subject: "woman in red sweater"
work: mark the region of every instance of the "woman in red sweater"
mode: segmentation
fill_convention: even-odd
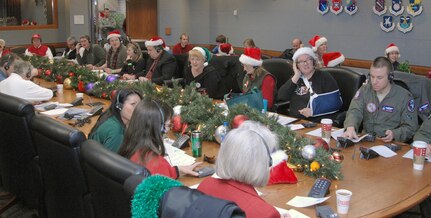
[[[193,169],[202,163],[198,162],[188,166],[172,166],[165,158],[166,154],[163,142],[163,134],[167,131],[165,123],[170,120],[172,113],[172,108],[154,100],[148,99],[144,99],[136,106],[126,131],[124,140],[118,153],[132,161],[145,167],[153,174],[160,174],[175,179],[179,178],[179,172],[195,176],[199,175]]]

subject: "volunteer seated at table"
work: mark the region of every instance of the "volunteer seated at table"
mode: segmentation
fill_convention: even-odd
[[[188,85],[192,82],[195,82],[198,90],[205,89],[209,97],[215,99],[223,99],[223,95],[227,93],[225,86],[222,82],[221,77],[219,73],[215,67],[208,64],[211,58],[211,52],[206,48],[198,47],[194,47],[189,53],[189,67],[185,67],[184,76],[185,84]]]
[[[265,70],[262,66],[261,51],[259,48],[244,48],[244,54],[241,55],[239,59],[243,66],[243,68],[246,74],[243,80],[242,92],[245,93],[250,92],[254,88],[261,90],[263,98],[264,99],[268,100],[268,109],[271,109],[274,101],[274,97],[276,90],[276,80],[274,76],[269,72]]]
[[[146,68],[146,72],[144,76],[139,77],[139,80],[144,81],[151,81],[159,85],[162,85],[164,80],[171,80],[174,74],[177,69],[177,66],[175,58],[172,54],[168,53],[169,47],[166,47],[165,41],[160,37],[156,36],[145,42],[145,45],[147,49],[148,55],[151,57],[147,59]]]
[[[14,66],[13,64],[16,59],[20,59],[17,55],[13,53],[10,53],[5,55],[0,58],[0,81],[2,81],[8,77],[9,77],[10,74],[14,72]]]
[[[76,45],[76,49],[78,52],[77,56],[77,61],[79,65],[84,66],[91,70],[102,70],[101,66],[106,63],[106,53],[105,51],[100,45],[96,44],[91,44],[91,41],[89,35],[85,35],[80,37],[80,42]]]
[[[33,55],[39,56],[46,57],[50,59],[51,60],[53,60],[53,56],[52,52],[49,48],[48,46],[42,44],[42,39],[40,34],[34,34],[31,39],[32,45],[26,49],[25,54],[27,56],[35,56]]]
[[[315,122],[320,122],[321,119],[325,117],[324,115],[334,113],[340,109],[342,105],[340,97],[338,85],[334,78],[328,73],[316,69],[317,63],[317,57],[311,48],[307,47],[301,47],[293,54],[293,65],[294,75],[284,84],[280,88],[278,92],[278,101],[290,101],[288,114],[293,117],[311,120]],[[325,101],[333,103],[326,105],[320,109],[314,108],[314,112],[309,104],[311,92],[310,87],[315,94],[333,93],[333,95],[328,96],[328,100]]]
[[[424,120],[424,121],[414,136],[414,141],[423,141],[427,143],[428,145],[427,152],[427,156],[431,156],[431,116],[429,116],[428,119]]]
[[[363,126],[363,132],[371,134],[381,138],[385,142],[390,142],[393,140],[405,142],[412,138],[418,126],[417,114],[412,94],[403,88],[393,83],[394,78],[392,64],[386,57],[379,57],[374,60],[370,69],[369,79],[369,83],[364,85],[359,89],[351,102],[344,124],[346,130],[342,136],[355,139],[358,138],[357,132],[361,123]]]
[[[200,161],[188,166],[171,166],[169,162],[165,159],[166,153],[165,147],[163,143],[163,134],[167,132],[166,124],[171,117],[172,113],[172,108],[163,107],[161,103],[151,99],[144,99],[137,105],[125,134],[124,141],[118,153],[132,161],[145,167],[153,174],[160,174],[174,179],[178,178],[180,172],[194,176],[198,176],[198,173],[192,170],[201,164]]]
[[[268,182],[270,174],[270,167],[272,164],[272,160],[270,156],[270,151],[276,150],[278,143],[277,136],[271,132],[268,128],[254,121],[245,121],[241,126],[236,129],[229,131],[222,143],[219,151],[216,163],[216,175],[220,178],[208,177],[199,184],[198,189],[204,193],[219,198],[235,202],[246,214],[247,217],[280,217],[280,215],[274,207],[266,202],[259,196],[254,187],[264,187]],[[243,125],[254,125],[254,128],[244,127]]]
[[[142,55],[142,52],[138,44],[137,44],[133,42],[127,44],[127,57],[125,63],[122,68],[120,74],[123,78],[124,79],[128,80],[132,80],[136,79],[140,76],[138,75],[142,75],[146,72],[145,71],[146,62]]]
[[[107,73],[110,74],[116,74],[120,72],[126,60],[127,56],[127,48],[122,44],[120,31],[116,30],[111,32],[110,32],[107,38],[107,39],[109,43],[110,47],[107,53],[106,62],[105,64],[100,67]]]
[[[121,144],[123,142],[124,132],[130,121],[133,112],[137,104],[141,101],[142,97],[140,93],[130,89],[120,89],[122,90],[117,90],[116,97],[111,99],[111,104],[109,108],[98,118],[96,125],[92,129],[89,135],[88,139],[93,139],[99,142],[106,148],[114,152],[118,152]]]
[[[15,71],[11,73],[9,77],[0,82],[0,92],[6,94],[27,100],[27,101],[34,102],[48,101],[53,97],[53,93],[51,89],[44,88],[29,80],[38,73],[29,62],[21,60],[14,60],[13,67]]]

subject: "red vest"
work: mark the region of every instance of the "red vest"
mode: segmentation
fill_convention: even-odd
[[[33,47],[35,46],[30,46],[28,49],[29,52],[35,55],[42,56],[46,56],[46,53],[49,48],[47,47],[49,46],[42,45],[38,48]]]

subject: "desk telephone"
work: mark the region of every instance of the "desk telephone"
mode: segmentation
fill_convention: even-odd
[[[176,147],[180,149],[184,148],[188,146],[188,142],[190,138],[188,135],[184,134],[185,135],[182,135],[176,139],[172,145],[172,146]]]
[[[308,195],[308,197],[321,198],[322,198],[327,194],[329,193],[329,189],[331,185],[331,181],[328,179],[323,178],[319,178],[315,180],[315,182]]]

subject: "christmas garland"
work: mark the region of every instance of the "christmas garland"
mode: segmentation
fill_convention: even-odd
[[[277,116],[269,116],[245,105],[237,105],[229,109],[228,111],[219,104],[214,104],[212,99],[199,93],[196,89],[195,83],[183,88],[174,82],[173,88],[169,88],[165,86],[159,87],[150,82],[146,82],[130,83],[119,80],[114,75],[105,75],[71,64],[63,59],[56,62],[49,62],[46,58],[32,56],[34,57],[24,57],[39,69],[39,76],[46,80],[65,84],[65,88],[75,89],[100,98],[110,99],[118,88],[130,88],[142,93],[143,96],[161,100],[174,108],[173,127],[174,131],[183,133],[198,129],[202,132],[204,140],[211,141],[216,141],[215,132],[224,122],[228,123],[230,128],[234,128],[238,123],[247,119],[257,121],[269,127],[279,138],[279,145],[280,149],[285,150],[289,157],[289,161],[297,171],[303,171],[306,175],[314,177],[325,177],[331,179],[342,179],[341,168],[342,155],[337,152],[331,153],[327,145],[323,140],[319,139],[314,143],[309,139],[299,136],[293,131],[277,122]]]

